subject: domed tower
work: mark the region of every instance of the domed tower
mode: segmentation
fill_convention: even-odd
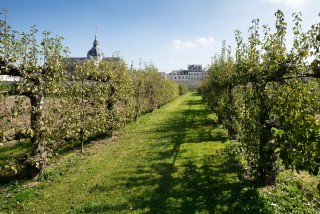
[[[99,43],[97,38],[97,34],[96,32],[95,37],[93,44],[93,47],[88,51],[87,56],[88,59],[94,59],[98,61],[100,61],[104,58],[104,54],[102,50],[99,45]]]

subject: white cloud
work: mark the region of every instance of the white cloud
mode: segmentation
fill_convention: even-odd
[[[172,44],[175,49],[184,49],[195,48],[197,47],[194,43],[190,41],[186,41],[184,42],[180,40],[176,40],[172,41]]]
[[[299,7],[303,6],[306,2],[308,0],[266,0],[269,2],[273,3],[273,2],[285,4],[285,5],[295,7]]]
[[[214,41],[214,38],[212,37],[202,37],[198,38],[193,41],[187,41],[177,40],[173,40],[172,43],[173,48],[180,50],[181,49],[186,49],[197,48],[197,45],[202,45],[200,46],[206,47],[210,46]]]
[[[214,38],[212,37],[201,37],[197,39],[196,38],[196,42],[201,45],[205,47],[207,47],[211,45],[214,41]]]

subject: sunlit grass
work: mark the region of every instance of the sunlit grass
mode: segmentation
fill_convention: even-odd
[[[218,125],[216,119],[203,104],[200,97],[194,93],[189,93],[179,98],[160,109],[141,117],[137,123],[130,124],[111,139],[99,140],[86,147],[84,155],[76,151],[52,158],[49,162],[49,166],[40,184],[24,183],[16,182],[3,191],[3,195],[0,199],[0,206],[4,212],[41,213],[184,213],[269,213],[256,188],[247,186],[237,178],[238,164],[236,160],[224,153],[218,152],[224,149],[229,142],[225,130]]]

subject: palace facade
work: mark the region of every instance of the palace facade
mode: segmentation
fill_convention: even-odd
[[[198,65],[192,64],[193,65],[188,65],[188,69],[186,70],[181,69],[179,70],[173,70],[171,73],[167,74],[166,75],[167,79],[168,79],[179,82],[182,81],[184,82],[189,81],[200,81],[207,77],[207,70],[202,68],[202,65]]]

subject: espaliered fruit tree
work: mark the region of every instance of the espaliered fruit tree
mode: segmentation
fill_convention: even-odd
[[[319,87],[320,69],[320,28],[319,24],[312,25],[306,33],[302,29],[301,13],[293,14],[293,43],[289,49],[286,42],[287,26],[282,11],[276,11],[275,32],[271,33],[270,27],[265,25],[261,27],[258,19],[252,21],[252,25],[249,30],[250,34],[246,42],[239,30],[235,32],[237,46],[234,57],[231,52],[231,48],[224,43],[221,54],[215,56],[209,71],[209,77],[203,83],[200,90],[209,107],[218,115],[219,121],[223,123],[228,130],[230,138],[240,141],[245,152],[245,158],[254,176],[263,184],[275,184],[279,171],[278,158],[280,158],[285,167],[297,170],[305,170],[314,175],[318,175],[320,164],[320,91]]]

